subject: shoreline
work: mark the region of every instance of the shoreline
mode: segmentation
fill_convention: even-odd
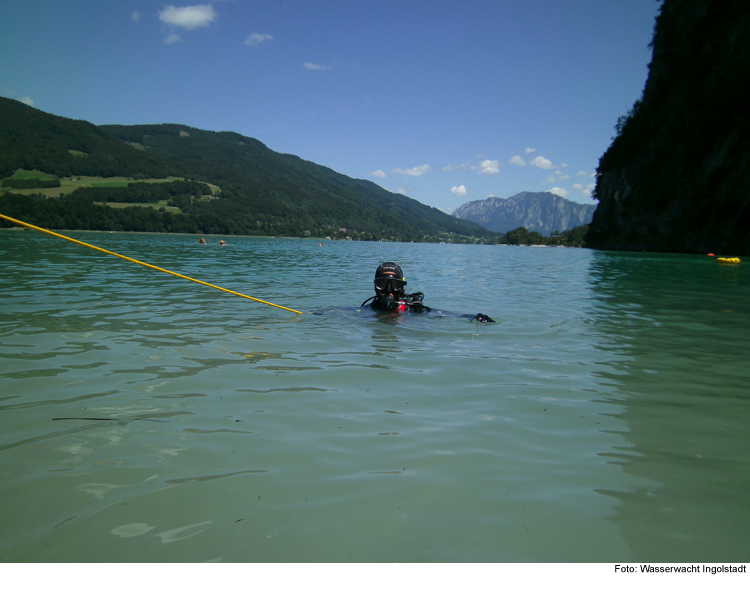
[[[55,229],[54,232],[82,232],[100,234],[123,234],[153,236],[183,236],[200,238],[201,237],[213,237],[228,240],[232,238],[284,239],[297,240],[308,240],[320,243],[327,242],[343,242],[376,243],[384,242],[377,240],[337,240],[326,238],[287,236],[263,235],[221,234],[204,234],[182,233],[156,232],[112,231],[90,230],[61,230]],[[572,248],[591,249],[591,247],[582,246],[550,245],[533,245],[523,244],[519,245],[507,244],[479,244],[457,243],[417,242],[406,242],[386,241],[395,244],[431,244],[467,246],[523,247],[538,248]],[[35,232],[34,229],[18,226],[9,228],[0,228],[0,231],[28,231]]]
[[[122,234],[145,235],[151,236],[156,235],[201,237],[206,236],[221,238],[237,237],[250,238],[283,238],[303,240],[316,240],[320,243],[326,239],[318,239],[310,237],[305,237],[266,235],[219,234],[197,233],[182,233],[160,232],[117,231],[86,230],[52,229],[50,230],[58,233],[63,232],[80,232],[106,234]],[[0,228],[0,231],[27,231],[36,232],[31,228],[19,226],[8,228]]]

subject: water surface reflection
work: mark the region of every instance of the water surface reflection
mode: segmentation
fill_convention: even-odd
[[[596,313],[596,326],[608,337],[605,347],[612,361],[598,373],[621,392],[618,403],[623,409],[619,416],[629,427],[624,436],[633,447],[607,454],[611,461],[620,464],[626,472],[654,484],[621,490],[600,491],[620,500],[615,519],[636,559],[660,562],[743,562],[750,550],[747,532],[750,526],[750,438],[747,433],[750,422],[750,366],[745,358],[750,347],[750,284],[745,268],[720,266],[709,257],[597,252],[591,267],[590,280],[600,304]]]

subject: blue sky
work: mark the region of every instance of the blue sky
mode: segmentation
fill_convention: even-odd
[[[3,3],[0,13],[0,93],[56,115],[103,124],[178,123],[202,129],[236,132],[259,140],[275,151],[294,154],[354,178],[367,179],[447,212],[466,202],[494,196],[506,198],[521,191],[552,191],[577,202],[589,203],[598,159],[610,144],[614,125],[641,95],[651,57],[649,45],[660,4],[657,0],[373,1],[224,0],[207,3],[169,3],[146,0],[28,0]]]

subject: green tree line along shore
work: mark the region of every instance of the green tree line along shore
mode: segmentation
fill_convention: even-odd
[[[50,197],[40,193],[22,195],[5,191],[0,198],[0,210],[6,215],[46,229],[65,230],[115,231],[231,235],[275,236],[346,239],[376,241],[380,240],[524,245],[585,246],[586,225],[547,237],[522,227],[504,234],[477,238],[444,232],[428,235],[405,229],[397,234],[368,229],[366,223],[359,224],[361,229],[350,229],[332,225],[316,226],[301,219],[279,219],[274,215],[259,213],[252,215],[227,201],[211,197],[213,193],[207,184],[193,181],[173,181],[160,183],[134,182],[125,187],[81,187],[58,197]],[[60,179],[43,181],[50,187],[60,187]],[[29,181],[19,187],[5,183],[2,187],[31,188]],[[15,227],[12,223],[0,219],[0,227]]]

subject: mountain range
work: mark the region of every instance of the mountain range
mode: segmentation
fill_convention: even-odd
[[[231,132],[206,131],[179,124],[133,125],[96,125],[49,114],[14,100],[0,97],[0,212],[35,225],[57,229],[259,235],[431,242],[529,243],[556,230],[561,232],[586,223],[594,206],[582,206],[548,193],[521,193],[506,200],[496,198],[464,204],[451,216],[401,194],[392,193],[367,180],[354,179],[293,155],[274,152],[256,139]],[[498,234],[523,227],[529,231],[509,238]],[[0,219],[0,228],[11,224]]]
[[[39,225],[52,224],[58,229],[166,231],[279,236],[346,236],[362,240],[434,241],[496,241],[497,235],[481,226],[449,215],[401,194],[392,193],[367,180],[356,180],[299,157],[275,152],[257,140],[232,132],[206,131],[179,124],[143,125],[96,125],[49,114],[11,99],[0,98],[0,179],[14,176],[18,170],[42,172],[57,178],[86,177],[127,177],[133,183],[123,190],[122,202],[137,203],[139,194],[152,191],[141,181],[174,177],[219,186],[216,198],[204,199],[205,188],[193,187],[184,194],[173,195],[172,201],[178,212],[155,207],[116,209],[105,204],[114,200],[111,189],[83,188],[53,199],[7,192],[0,194],[2,212]]]
[[[505,199],[496,197],[464,203],[451,214],[458,218],[477,223],[494,232],[508,232],[520,227],[548,236],[555,232],[561,232],[587,224],[591,221],[596,205],[579,204],[549,192],[522,192]]]

